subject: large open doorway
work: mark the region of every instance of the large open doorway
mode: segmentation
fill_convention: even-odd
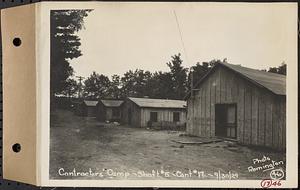
[[[215,115],[216,131],[215,129],[216,136],[229,138],[236,139],[237,137],[237,108],[236,104],[216,104],[215,107]]]

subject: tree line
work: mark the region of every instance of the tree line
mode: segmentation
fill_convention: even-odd
[[[179,53],[171,57],[171,61],[165,64],[169,67],[169,71],[165,72],[160,71],[152,72],[140,69],[129,70],[121,76],[112,74],[111,79],[107,76],[94,72],[86,79],[84,80],[82,84],[74,79],[68,79],[66,89],[61,93],[67,96],[81,96],[85,98],[94,99],[104,98],[107,99],[121,99],[127,97],[146,97],[153,98],[176,99],[183,99],[190,88],[190,82],[191,78],[189,69],[183,67],[183,61],[180,53]],[[217,60],[214,60],[208,63],[198,64],[193,67],[194,79],[194,83],[199,80],[201,76],[205,74],[213,65],[221,61]],[[83,93],[79,94],[79,93],[81,88]]]
[[[155,72],[146,71],[141,69],[129,70],[121,76],[113,74],[110,78],[100,73],[94,72],[86,79],[82,82],[74,79],[74,73],[73,69],[70,65],[69,61],[82,55],[80,48],[81,44],[79,36],[75,34],[80,30],[84,29],[84,19],[93,10],[57,10],[51,12],[51,45],[50,54],[51,58],[50,87],[51,96],[62,95],[70,97],[77,97],[93,99],[105,98],[110,99],[119,99],[130,96],[133,97],[142,97],[172,99],[183,99],[186,94],[190,89],[192,79],[194,86],[216,63],[226,62],[226,59],[222,60],[214,60],[207,62],[198,63],[190,68],[184,68],[180,53],[172,56],[170,61],[166,63],[170,70],[166,72],[159,71]],[[286,75],[286,64],[282,63],[280,67],[273,67],[264,71],[282,74]]]
[[[80,97],[88,99],[121,99],[127,97],[147,97],[152,98],[175,99],[182,100],[191,88],[191,82],[192,78],[194,87],[198,81],[214,66],[219,63],[226,62],[226,59],[222,60],[214,60],[207,62],[198,63],[190,68],[184,68],[180,53],[179,53],[171,57],[171,61],[166,63],[170,70],[166,72],[159,71],[155,72],[146,71],[141,69],[129,70],[122,75],[113,75],[110,77],[94,72],[87,78],[83,82],[82,84],[74,79],[68,79],[66,88],[62,92],[63,95],[70,97]],[[286,64],[282,62],[282,65],[278,67],[272,67],[264,71],[276,73],[286,74]]]

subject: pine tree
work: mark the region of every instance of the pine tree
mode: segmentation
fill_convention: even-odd
[[[69,65],[69,60],[76,58],[82,55],[80,48],[81,43],[79,38],[75,33],[84,28],[84,18],[88,16],[88,14],[92,10],[56,10],[51,12],[51,17],[50,25],[51,33],[50,31],[51,45],[50,55],[51,57],[51,74],[50,72],[51,81],[50,90],[53,97],[54,94],[61,93],[67,85],[67,79],[73,75],[73,68]]]

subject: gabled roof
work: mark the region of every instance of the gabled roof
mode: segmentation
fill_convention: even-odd
[[[286,76],[284,75],[273,73],[257,70],[236,65],[226,63],[222,63],[222,65],[223,65],[230,69],[243,75],[249,80],[249,79],[266,88],[276,94],[281,95],[286,95]]]
[[[87,106],[96,106],[98,102],[98,101],[84,100],[83,103]]]
[[[271,92],[277,95],[286,95],[286,76],[284,75],[273,73],[258,70],[240,66],[241,65],[236,65],[225,63],[220,63],[216,65],[206,74],[206,75],[201,78],[195,86],[194,88],[195,88],[199,87],[204,80],[219,67],[224,67],[236,73],[250,82]],[[185,98],[188,98],[190,94],[190,92],[189,92]]]
[[[103,104],[104,106],[109,107],[117,107],[121,106],[121,104],[125,101],[121,100],[100,100]]]
[[[178,100],[162,99],[158,99],[142,98],[138,98],[128,97],[129,101],[130,100],[140,107],[155,108],[179,108],[181,109],[186,108],[186,101]]]

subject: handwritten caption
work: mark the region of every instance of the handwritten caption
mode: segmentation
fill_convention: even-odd
[[[262,188],[267,188],[276,187],[280,187],[282,185],[280,180],[278,180],[264,179],[266,180],[262,180],[260,185],[261,185]]]
[[[268,156],[263,155],[261,158],[256,158],[252,159],[252,165],[248,167],[248,172],[252,173],[253,172],[259,172],[257,171],[265,172],[270,171],[269,178],[261,181],[260,186],[263,188],[280,187],[282,184],[280,180],[284,178],[285,174],[285,173],[282,168],[284,167],[284,161],[282,160],[276,160],[272,159]]]
[[[102,171],[96,171],[91,168],[90,167],[88,171],[79,171],[74,168],[71,170],[67,171],[67,170],[63,168],[59,168],[58,171],[59,176],[63,176],[68,177],[66,176],[79,177],[87,177],[110,178],[125,178],[123,179],[132,178],[168,178],[191,179],[203,179],[226,180],[234,180],[238,179],[238,173],[233,171],[223,172],[219,170],[219,171],[210,172],[194,169],[195,170],[182,171],[176,170],[178,171],[169,171],[161,169],[159,170],[144,171],[142,170],[134,172],[120,171],[119,171],[115,169],[102,169]]]
[[[276,169],[276,167],[280,167],[284,165],[284,161],[280,160],[278,161],[274,160],[269,157],[264,155],[262,158],[258,158],[252,159],[252,163],[254,164],[248,167],[248,172],[254,172],[261,171],[263,172]]]

